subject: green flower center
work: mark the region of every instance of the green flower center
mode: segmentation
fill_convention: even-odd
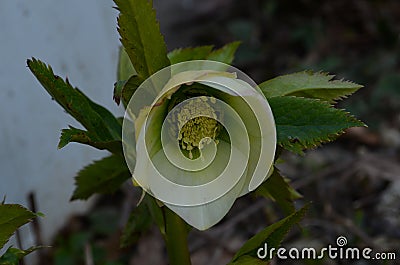
[[[213,106],[216,102],[215,98],[209,98],[202,96],[199,98],[190,100],[185,104],[176,109],[174,115],[172,115],[176,130],[179,133],[173,133],[179,142],[181,150],[186,150],[190,159],[192,159],[198,156],[201,149],[207,144],[211,143],[212,139],[217,142],[216,138],[221,128],[221,126],[217,120],[217,112]]]

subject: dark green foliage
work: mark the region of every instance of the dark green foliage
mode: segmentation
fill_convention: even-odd
[[[329,103],[316,99],[312,99],[290,96],[277,97],[269,98],[269,102],[275,118],[278,144],[286,149],[300,154],[305,149],[310,148],[314,148],[325,142],[331,141],[338,137],[345,129],[356,126],[365,126],[363,123],[352,116],[345,111],[333,108]]]
[[[38,215],[34,213],[20,205],[16,204],[7,204],[1,203],[0,206],[0,250],[16,230],[23,225],[29,222]]]
[[[75,178],[76,188],[71,199],[71,200],[82,199],[86,199],[95,193],[106,194],[114,193],[121,185],[124,182],[131,177],[131,175],[123,157],[114,155],[112,155],[96,161],[82,169]]]
[[[305,72],[300,72],[276,77],[260,84],[259,86],[267,98],[279,96],[295,96],[321,99],[330,102],[344,98],[358,90],[362,86],[349,81],[337,80],[332,80],[335,76],[320,72],[316,73],[310,71],[303,71]]]
[[[241,264],[239,262],[242,257],[246,257],[245,260],[248,260],[250,256],[257,259],[257,249],[264,246],[264,242],[268,244],[269,248],[277,248],[280,244],[285,236],[293,226],[297,223],[303,218],[306,213],[308,209],[308,205],[304,206],[304,207],[276,223],[272,224],[251,238],[243,245],[232,259],[232,263],[237,262],[236,264]]]
[[[117,120],[108,110],[92,101],[88,98],[77,88],[73,88],[67,80],[65,81],[58,76],[54,75],[52,69],[39,60],[33,58],[27,61],[28,67],[47,91],[64,109],[78,121],[92,134],[102,141],[119,140],[121,139],[121,125]]]
[[[258,195],[266,197],[271,199],[275,201],[282,209],[287,215],[292,214],[295,210],[294,203],[293,205],[293,200],[301,197],[301,195],[296,192],[289,184],[280,173],[278,169],[275,168],[272,174],[263,184],[259,186],[255,192]]]
[[[163,37],[160,32],[159,25],[156,19],[155,12],[152,7],[150,2],[146,0],[114,0],[120,13],[118,20],[118,31],[121,37],[121,41],[131,61],[133,66],[141,80],[143,80],[170,64],[167,55],[167,49]]]

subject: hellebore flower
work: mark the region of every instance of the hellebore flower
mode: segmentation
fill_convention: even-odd
[[[269,175],[272,168],[276,145],[276,131],[273,115],[266,99],[255,83],[246,75],[234,67],[214,61],[189,61],[164,68],[143,82],[133,95],[127,107],[123,125],[123,144],[125,158],[133,176],[134,182],[181,217],[189,224],[200,230],[207,229],[220,221],[230,209],[236,198],[256,189]]]

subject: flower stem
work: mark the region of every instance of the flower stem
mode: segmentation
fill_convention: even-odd
[[[185,222],[177,215],[169,209],[167,207],[163,207],[166,227],[165,228],[165,239],[167,251],[169,259],[170,265],[189,265],[191,264],[189,252],[187,242],[187,235],[188,231]]]

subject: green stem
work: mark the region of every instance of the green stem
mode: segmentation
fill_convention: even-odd
[[[165,239],[167,251],[169,259],[170,265],[189,265],[191,264],[189,252],[187,242],[187,234],[188,232],[186,224],[181,218],[169,209],[167,207],[163,207],[165,219]]]

